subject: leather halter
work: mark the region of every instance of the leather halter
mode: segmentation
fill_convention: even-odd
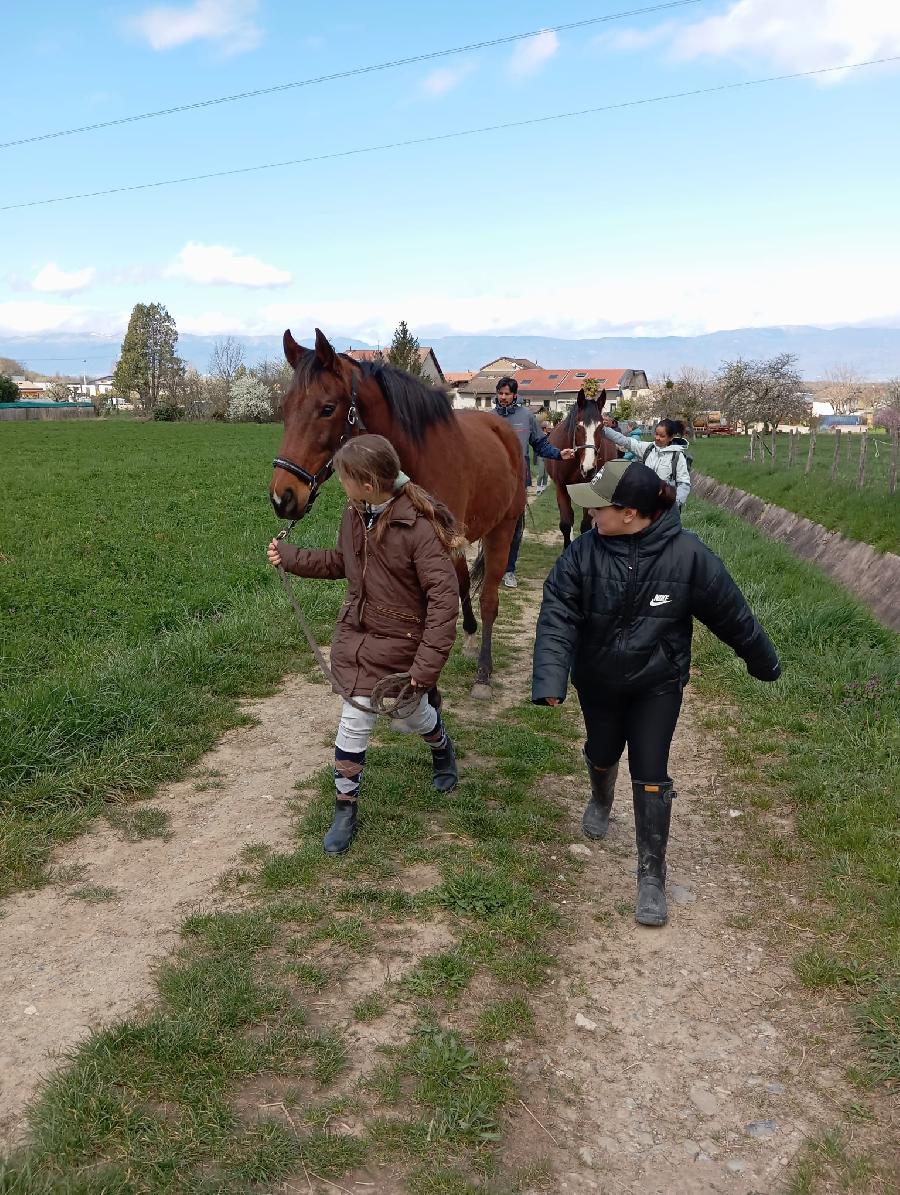
[[[342,445],[354,435],[366,430],[362,416],[357,404],[357,373],[355,367],[351,366],[351,389],[345,429],[332,455],[321,469],[313,474],[286,457],[276,457],[273,461],[273,467],[286,471],[308,486],[309,495],[303,514],[310,512],[321,485],[332,475],[334,457]]]

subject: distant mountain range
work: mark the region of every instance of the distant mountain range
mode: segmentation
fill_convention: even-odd
[[[639,337],[609,337],[570,339],[523,335],[477,335],[419,338],[432,346],[444,371],[473,370],[502,355],[530,358],[545,368],[588,366],[642,369],[652,376],[677,371],[683,364],[715,370],[724,359],[769,357],[785,351],[796,354],[801,372],[812,381],[838,363],[850,366],[871,381],[900,375],[900,328],[889,328],[785,326],[735,329],[696,336]],[[50,335],[29,337],[0,337],[0,355],[23,361],[27,368],[42,372],[97,375],[110,373],[118,356],[120,340],[105,337]],[[179,339],[179,352],[191,364],[205,371],[216,337],[184,334]],[[248,365],[267,358],[282,359],[281,335],[241,337]],[[331,331],[332,341],[339,350],[375,346]],[[302,344],[312,344],[313,332],[296,329],[293,334]]]

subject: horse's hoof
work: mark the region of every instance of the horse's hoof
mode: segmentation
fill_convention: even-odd
[[[464,634],[462,653],[464,658],[471,659],[477,658],[479,653],[479,647],[477,634],[470,635]]]
[[[479,700],[490,700],[493,696],[492,687],[488,684],[484,684],[479,682],[474,685],[471,691],[472,698]]]

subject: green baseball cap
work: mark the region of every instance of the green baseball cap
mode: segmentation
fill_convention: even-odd
[[[612,506],[641,508],[652,505],[659,494],[659,479],[655,472],[640,462],[617,459],[605,464],[589,482],[567,486],[568,495],[576,505],[589,509]]]

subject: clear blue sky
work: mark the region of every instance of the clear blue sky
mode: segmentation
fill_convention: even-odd
[[[0,333],[120,332],[135,301],[166,303],[182,331],[259,333],[313,325],[377,341],[403,316],[418,333],[515,331],[585,336],[607,332],[688,333],[750,324],[879,322],[899,326],[900,62],[821,81],[806,79],[671,101],[478,136],[229,178],[0,213]],[[704,0],[687,7],[304,89],[0,151],[4,204],[318,154],[900,53],[900,4],[883,0]],[[2,141],[637,7],[642,0],[568,0],[420,5],[309,0],[185,0],[81,4],[49,0],[6,7]]]

